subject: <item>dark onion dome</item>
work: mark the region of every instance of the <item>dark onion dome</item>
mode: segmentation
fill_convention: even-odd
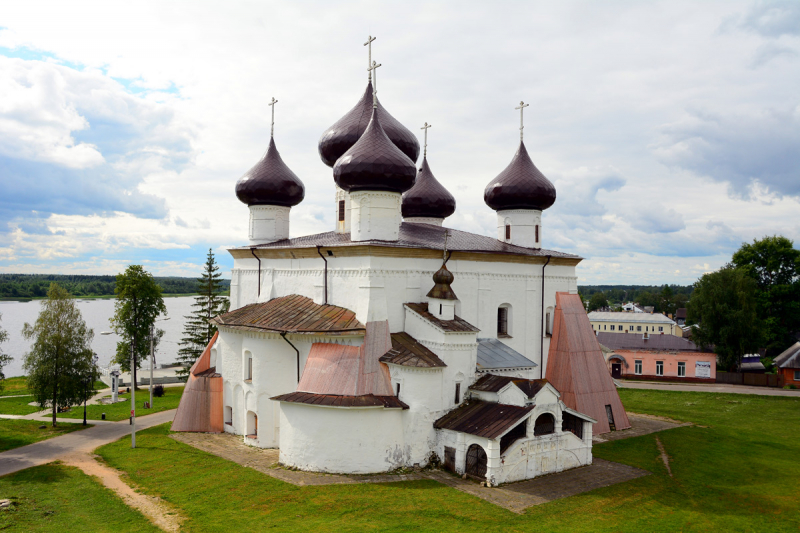
[[[454,275],[445,267],[447,266],[443,264],[441,268],[433,275],[434,287],[430,290],[426,296],[430,298],[434,298],[446,300],[456,300],[458,299],[450,285],[454,280]]]
[[[416,169],[413,161],[406,156],[388,137],[382,128],[376,109],[374,109],[369,124],[360,139],[337,160],[333,168],[334,180],[339,187],[349,192],[362,191],[387,191],[401,193],[411,188],[415,184]]]
[[[298,204],[304,199],[305,189],[301,180],[288,167],[283,161],[278,152],[273,138],[271,138],[267,152],[262,159],[240,178],[236,185],[236,194],[239,200],[249,206],[256,205],[269,205],[290,207]]]
[[[556,191],[554,185],[539,171],[530,158],[523,142],[521,140],[519,148],[511,162],[502,172],[487,185],[484,194],[484,202],[494,210],[521,209],[527,209],[544,210],[553,205],[556,199]]]
[[[446,218],[454,213],[456,206],[455,198],[449,192],[433,175],[426,159],[424,156],[422,165],[417,174],[415,185],[403,195],[402,204],[402,218],[417,217]]]
[[[319,141],[318,148],[322,161],[332,168],[338,159],[357,142],[366,129],[371,117],[373,105],[373,87],[370,81],[365,92],[354,108],[324,132]],[[416,136],[388,113],[378,101],[378,110],[384,131],[388,137],[407,157],[416,162],[420,151],[420,147]]]

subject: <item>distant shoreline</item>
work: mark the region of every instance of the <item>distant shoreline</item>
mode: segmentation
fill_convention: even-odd
[[[0,302],[20,302],[22,303],[37,300],[43,300],[47,298],[45,295],[40,297],[27,297],[23,298],[7,297],[0,297]],[[73,295],[76,300],[92,300],[115,299],[116,295],[81,296],[75,296]],[[193,297],[199,295],[196,293],[182,293],[178,294],[162,294],[162,297],[166,298],[177,297]],[[220,296],[228,297],[231,295],[229,293],[219,293]]]

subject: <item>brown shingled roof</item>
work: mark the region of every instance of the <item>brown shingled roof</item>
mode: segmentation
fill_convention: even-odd
[[[421,303],[408,303],[403,304],[436,326],[445,331],[450,332],[479,332],[480,330],[463,319],[455,315],[455,320],[444,321],[437,318],[428,312],[428,302]]]
[[[388,408],[409,409],[408,405],[404,403],[394,396],[376,396],[371,394],[356,396],[345,396],[325,394],[318,394],[302,392],[295,392],[276,396],[271,398],[271,400],[322,406],[341,407],[381,407]]]
[[[298,295],[289,295],[261,303],[251,304],[211,319],[215,324],[239,329],[250,329],[294,333],[365,333],[365,326],[357,320],[354,312],[340,306],[315,304],[310,298]]]
[[[398,241],[369,240],[365,241],[352,241],[349,233],[328,232],[278,241],[271,243],[257,245],[255,248],[264,249],[313,248],[320,245],[329,247],[375,245],[398,248],[424,248],[442,251],[444,244],[444,232],[448,231],[447,249],[454,252],[472,252],[546,257],[576,259],[581,260],[580,256],[551,250],[527,248],[501,242],[495,238],[433,225],[401,222]],[[241,249],[250,250],[251,246],[241,247]]]
[[[447,414],[434,422],[434,427],[438,429],[446,429],[474,435],[491,439],[497,438],[513,427],[528,415],[534,409],[534,405],[523,407],[480,401],[472,400]]]
[[[403,366],[426,368],[446,367],[447,366],[436,354],[405,332],[391,334],[392,349],[380,357],[379,361],[385,363],[390,363]]]
[[[485,374],[469,388],[473,390],[491,392],[498,392],[504,388],[508,383],[513,383],[525,393],[529,399],[534,397],[548,382],[546,379],[531,380],[490,374]]]

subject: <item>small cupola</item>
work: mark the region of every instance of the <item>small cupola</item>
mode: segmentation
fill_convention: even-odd
[[[435,177],[431,171],[427,159],[427,131],[431,126],[426,122],[422,128],[425,132],[424,153],[422,164],[417,174],[414,186],[403,194],[402,203],[402,215],[405,222],[432,224],[441,226],[445,218],[455,213],[456,202],[453,196]]]
[[[518,149],[509,165],[487,185],[484,194],[485,203],[498,213],[498,239],[511,244],[532,248],[541,248],[541,219],[542,211],[552,206],[556,199],[556,191],[554,186],[539,170],[531,160],[522,138],[522,119],[519,133],[521,137]],[[518,108],[520,112],[529,105],[521,102]]]
[[[250,213],[249,238],[251,244],[261,244],[289,238],[289,215],[291,207],[300,203],[304,198],[305,190],[303,182],[283,161],[276,147],[274,139],[274,104],[278,102],[273,98],[269,105],[272,107],[272,121],[270,142],[265,155],[237,181],[235,190],[238,199],[249,207]]]
[[[455,293],[451,287],[451,284],[454,280],[454,276],[443,263],[442,266],[433,276],[434,286],[427,294],[428,302],[428,311],[440,320],[453,320],[455,316],[455,304],[458,299]]]
[[[374,93],[371,119],[365,131],[358,141],[337,160],[333,168],[334,179],[338,187],[349,194],[351,223],[350,227],[351,241],[378,240],[395,241],[399,238],[401,198],[402,193],[414,186],[416,175],[416,169],[413,161],[390,140],[383,129],[377,106],[377,97]]]

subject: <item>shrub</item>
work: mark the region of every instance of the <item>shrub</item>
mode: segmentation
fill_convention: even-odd
[[[160,385],[155,385],[153,388],[153,393],[154,397],[163,397],[164,393],[164,389],[163,385],[158,384]]]

